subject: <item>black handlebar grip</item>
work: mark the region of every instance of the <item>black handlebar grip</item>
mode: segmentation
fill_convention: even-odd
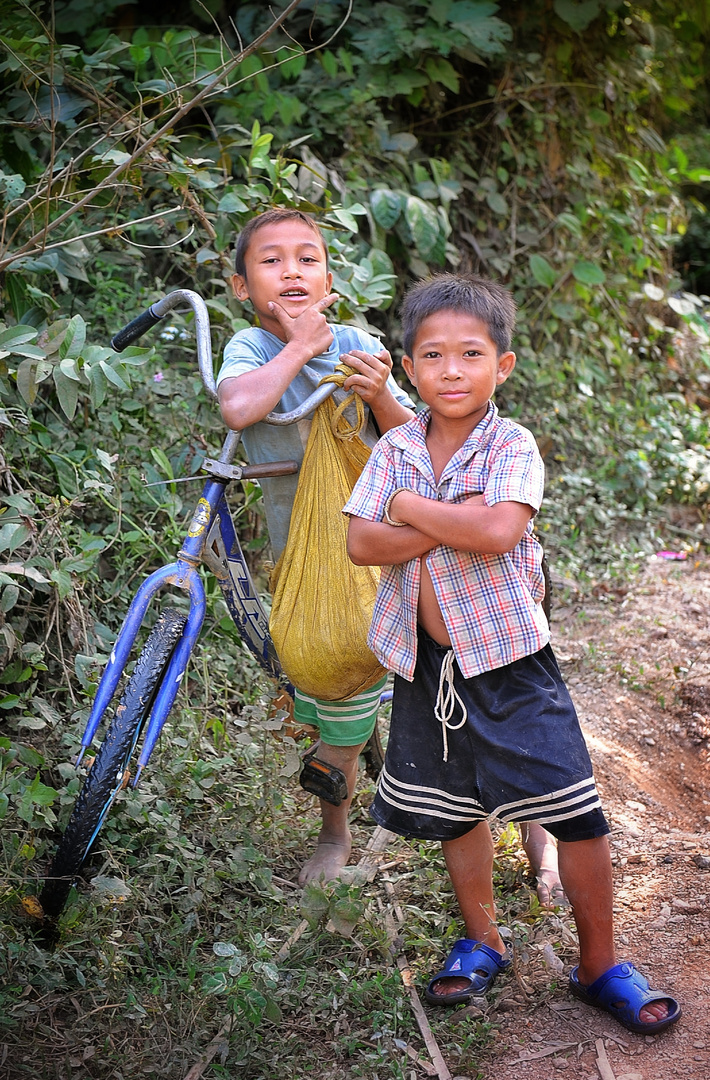
[[[117,333],[111,340],[111,347],[117,352],[121,352],[138,339],[161,320],[163,316],[155,315],[151,307],[138,316]]]

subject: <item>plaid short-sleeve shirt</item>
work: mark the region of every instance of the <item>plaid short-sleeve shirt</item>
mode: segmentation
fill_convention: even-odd
[[[510,501],[540,509],[544,484],[544,465],[531,432],[500,416],[491,402],[488,413],[445,467],[437,484],[426,443],[430,410],[425,410],[407,423],[384,434],[374,450],[345,507],[345,514],[381,522],[386,499],[401,486],[433,500],[460,502],[481,492],[487,505]],[[549,629],[541,604],[544,594],[541,547],[534,536],[532,519],[519,543],[511,552],[499,555],[474,554],[441,545],[427,553],[427,564],[460,671],[467,678],[500,667],[541,650],[549,640]],[[368,643],[382,664],[411,682],[416,664],[417,642],[417,609],[420,580],[420,559],[383,568]]]

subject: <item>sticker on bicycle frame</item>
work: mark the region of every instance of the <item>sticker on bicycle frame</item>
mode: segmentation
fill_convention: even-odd
[[[205,498],[201,497],[198,502],[193,518],[188,531],[188,536],[192,537],[196,537],[203,533],[209,522],[211,512],[209,503]]]

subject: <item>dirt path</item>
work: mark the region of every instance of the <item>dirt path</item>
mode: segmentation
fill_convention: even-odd
[[[652,558],[637,583],[624,595],[606,594],[593,605],[556,601],[553,643],[585,728],[606,813],[611,823],[616,899],[615,913],[620,957],[632,959],[648,976],[652,986],[669,991],[680,999],[684,1016],[675,1028],[654,1038],[633,1036],[604,1014],[574,1001],[565,990],[566,978],[545,965],[544,945],[554,944],[567,971],[576,954],[567,913],[549,916],[520,954],[516,981],[510,980],[493,1004],[501,1029],[496,1056],[483,1067],[486,1080],[546,1080],[557,1075],[583,1080],[704,1080],[710,1077],[710,662],[710,559],[672,563]]]

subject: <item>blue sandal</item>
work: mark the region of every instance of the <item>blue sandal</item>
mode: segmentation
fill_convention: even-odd
[[[446,961],[444,968],[431,979],[425,990],[426,1000],[431,1004],[449,1006],[469,1000],[473,996],[485,994],[498,974],[510,966],[511,960],[508,954],[502,956],[496,951],[482,943],[471,939],[460,939],[454,945]],[[449,994],[438,994],[434,992],[435,985],[443,979],[466,977],[470,984],[464,989],[455,991]]]
[[[622,963],[611,968],[589,986],[583,986],[577,979],[578,968],[574,968],[569,977],[569,991],[587,1004],[604,1010],[627,1029],[638,1034],[651,1035],[663,1031],[678,1020],[681,1016],[681,1008],[678,1002],[669,995],[650,990],[648,980],[630,963]],[[666,1002],[670,1011],[665,1019],[645,1024],[638,1018],[642,1008],[654,1002]]]

